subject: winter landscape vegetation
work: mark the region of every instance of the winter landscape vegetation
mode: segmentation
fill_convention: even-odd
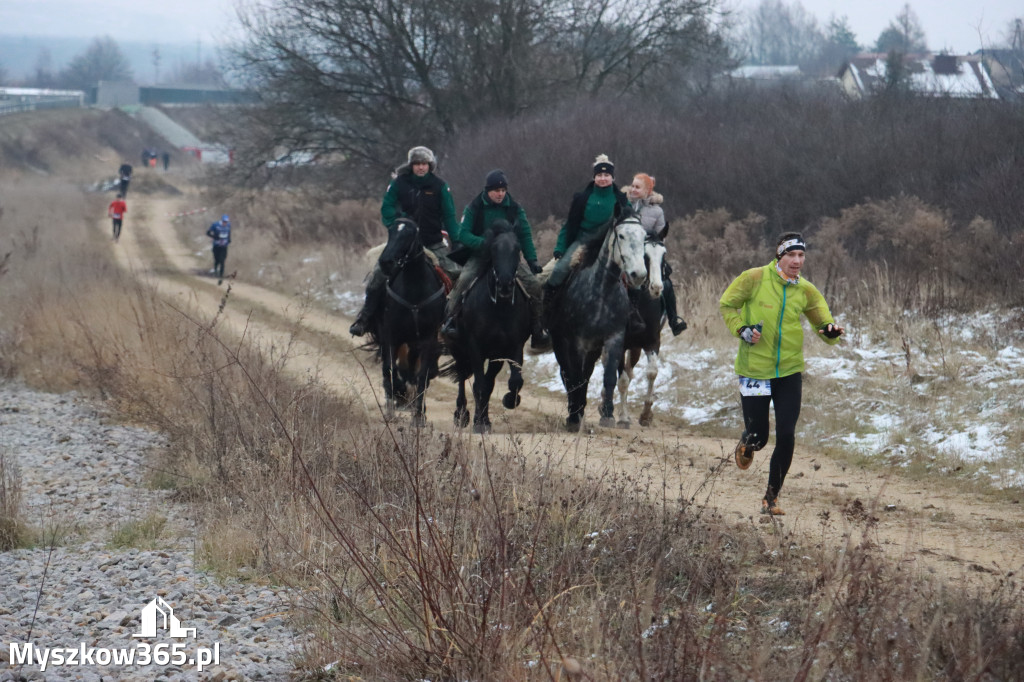
[[[232,164],[202,164],[174,146],[131,107],[25,111],[0,119],[0,679],[603,680],[1013,680],[1024,657],[1024,515],[1022,271],[1024,256],[1024,108],[1014,80],[992,80],[995,98],[920,91],[908,56],[928,49],[909,5],[878,38],[852,36],[839,18],[822,27],[796,3],[761,2],[762,11],[721,23],[715,2],[586,3],[448,2],[374,18],[361,10],[388,3],[286,0],[269,11],[242,7],[239,39],[223,62],[194,64],[194,80],[257,94],[246,106],[161,107],[162,113],[204,140],[233,149]],[[586,184],[595,154],[612,157],[620,184],[636,170],[655,174],[669,221],[668,252],[688,329],[676,338],[664,333],[653,426],[628,430],[597,427],[595,378],[584,431],[564,432],[565,396],[552,354],[527,356],[523,404],[513,411],[493,406],[494,433],[477,436],[452,424],[455,386],[437,378],[427,391],[427,427],[382,419],[378,360],[346,332],[362,299],[367,249],[384,240],[378,203],[393,169],[417,143],[433,148],[461,211],[494,167],[504,168],[547,260],[573,193]],[[822,290],[848,336],[834,348],[808,339],[804,402],[782,517],[758,515],[768,450],[743,472],[731,460],[742,419],[731,366],[737,344],[720,319],[718,297],[737,272],[769,262],[776,234],[801,229],[809,240],[806,276]],[[220,642],[220,660],[202,672],[188,664],[50,667],[13,660],[11,645],[133,647],[143,606],[156,597],[167,600],[200,647]],[[106,215],[115,171],[146,148],[171,149],[170,168],[136,168],[122,238],[114,243]],[[101,53],[130,71],[114,40],[100,39],[46,83],[19,76],[21,87],[87,88]],[[889,67],[870,92],[855,98],[830,78],[862,51]],[[235,226],[225,282],[209,277],[208,224],[226,212]],[[756,85],[722,75],[743,65],[799,65],[807,78]],[[1002,60],[1022,49],[1009,26]]]

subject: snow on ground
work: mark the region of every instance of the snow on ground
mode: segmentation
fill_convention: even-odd
[[[901,466],[920,461],[951,469],[967,463],[977,468],[977,476],[999,487],[1024,486],[1024,459],[1019,453],[1024,427],[1016,425],[1024,405],[1020,387],[1024,382],[1024,338],[1001,337],[994,332],[1006,315],[995,310],[974,315],[950,314],[926,323],[928,333],[910,337],[910,370],[902,335],[853,330],[838,347],[817,343],[805,328],[805,373],[814,390],[805,383],[804,404],[797,441],[821,443]],[[720,426],[723,436],[737,433],[743,427],[734,372],[735,344],[698,348],[687,332],[676,338],[665,331],[655,386],[654,413],[670,415],[689,425]],[[525,380],[557,394],[564,391],[553,353],[526,356]],[[363,292],[340,280],[329,283],[319,297],[335,309],[354,316],[362,304]],[[633,416],[639,411],[646,386],[646,358],[641,358],[629,391]],[[602,386],[603,366],[599,361],[588,385],[588,413],[594,420]]]

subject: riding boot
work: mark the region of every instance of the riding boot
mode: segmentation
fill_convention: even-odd
[[[543,350],[551,347],[551,338],[543,323],[544,313],[544,304],[542,299],[538,299],[530,298],[531,327],[532,333],[531,344],[531,348],[535,350]]]
[[[350,334],[354,336],[363,336],[367,331],[371,322],[376,315],[384,300],[386,279],[382,274],[379,278],[375,276],[370,281],[367,287],[364,304],[356,319],[349,329]]]
[[[687,328],[687,323],[678,315],[676,298],[672,282],[667,276],[663,276],[663,283],[662,303],[673,335],[677,336]]]
[[[439,334],[442,340],[450,346],[458,341],[458,333],[459,319],[461,315],[461,310],[464,298],[461,295],[455,302],[451,310],[440,327]]]

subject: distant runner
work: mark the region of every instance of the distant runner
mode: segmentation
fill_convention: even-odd
[[[126,197],[133,170],[131,165],[127,163],[123,163],[120,167],[118,172],[119,184],[119,193],[122,198]]]
[[[126,211],[126,203],[122,194],[119,193],[108,207],[108,217],[112,219],[113,239],[118,242],[121,231],[123,218]]]
[[[212,249],[214,261],[214,266],[210,273],[216,274],[218,278],[218,284],[221,284],[224,276],[224,270],[228,250],[228,246],[231,242],[231,227],[229,215],[224,214],[220,220],[212,224],[205,234],[212,239]]]

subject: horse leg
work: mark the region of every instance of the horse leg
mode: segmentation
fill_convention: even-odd
[[[653,413],[654,387],[659,368],[659,356],[658,351],[647,351],[646,375],[647,383],[647,391],[644,400],[644,406],[639,419],[641,425],[646,427],[651,425],[653,418]]]
[[[460,378],[459,382],[458,393],[454,415],[454,424],[456,428],[463,428],[467,426],[469,422],[469,413],[467,407],[467,401],[464,378]]]
[[[566,429],[571,432],[578,432],[581,428],[587,400],[586,393],[590,372],[586,372],[587,358],[582,356],[579,350],[573,349],[568,355],[569,359],[568,366],[563,372],[563,382],[567,391],[569,413],[566,422]],[[591,373],[594,361],[589,361]]]
[[[507,409],[514,409],[519,406],[521,399],[520,393],[524,384],[522,373],[522,366],[523,356],[521,350],[517,357],[512,359],[509,364],[510,368],[510,376],[508,382],[509,391],[504,395],[502,400],[503,406]]]
[[[604,370],[602,396],[601,404],[599,409],[600,417],[600,425],[608,427],[615,426],[614,413],[614,399],[616,386],[618,379],[618,368],[623,355],[624,334],[618,333],[610,340],[606,342],[604,352]],[[593,363],[589,366],[592,372]]]
[[[428,350],[411,360],[416,371],[416,395],[414,399],[414,412],[412,418],[412,425],[415,427],[422,427],[426,425],[427,421],[425,415],[425,393],[429,384],[430,374],[430,367],[433,360],[432,354]]]
[[[635,352],[632,348],[625,356],[618,371],[619,409],[617,424],[619,428],[630,428],[631,424],[631,417],[628,406],[628,393],[629,387],[634,377],[634,369],[637,359]]]
[[[475,402],[474,423],[474,433],[489,433],[491,429],[491,423],[489,417],[489,402],[493,389],[496,377],[503,367],[503,361],[489,360],[480,365],[475,377],[473,388]]]

